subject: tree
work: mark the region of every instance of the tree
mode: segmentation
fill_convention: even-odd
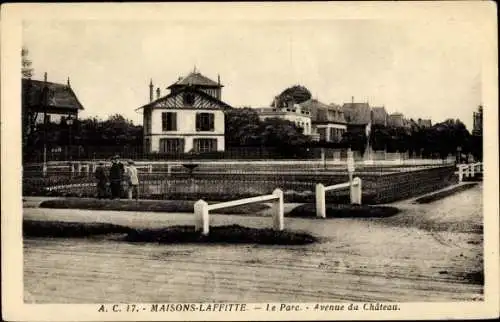
[[[33,68],[31,68],[32,62],[28,58],[29,50],[25,47],[23,47],[21,51],[22,61],[21,74],[22,72],[22,78],[28,79],[32,79],[31,78],[33,74]]]
[[[232,109],[225,110],[225,139],[227,147],[244,146],[251,146],[258,145],[260,140],[258,131],[259,129],[260,121],[256,111],[247,107],[242,108]]]
[[[271,104],[273,106],[276,104],[281,107],[291,101],[297,104],[299,104],[308,100],[311,99],[312,96],[310,92],[306,87],[299,85],[295,85],[286,89],[277,96],[276,97]]]

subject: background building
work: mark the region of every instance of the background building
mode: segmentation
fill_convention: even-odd
[[[404,118],[403,114],[399,113],[393,113],[389,115],[389,126],[398,127],[403,127],[404,125]]]
[[[257,108],[256,110],[261,120],[272,118],[279,118],[287,120],[293,122],[298,127],[303,129],[303,135],[311,135],[312,129],[311,124],[311,120],[310,111],[302,107],[301,105],[290,102],[288,106],[282,107],[271,107]]]
[[[318,141],[332,142],[340,142],[347,128],[342,109],[338,105],[332,104],[328,105],[321,102],[316,99],[310,99],[300,104],[303,109],[310,110],[312,126],[312,133]]]
[[[480,105],[477,112],[473,112],[473,126],[472,135],[480,136],[482,135],[483,121],[483,107],[484,106]]]
[[[44,81],[28,79],[22,79],[22,105],[25,116],[30,124],[39,124],[44,123],[44,117],[46,114],[47,122],[59,123],[63,119],[77,119],[79,111],[84,109],[70,85],[69,77],[66,84],[55,83],[47,81],[47,75],[45,72]]]
[[[225,146],[224,133],[225,128],[223,111],[230,106],[221,100],[222,88],[219,77],[216,83],[195,70],[186,77],[181,77],[174,83],[168,87],[170,94],[162,96],[159,88],[156,89],[156,99],[153,101],[153,82],[150,83],[150,103],[138,108],[143,110],[144,144],[144,149],[146,153],[156,152],[170,154],[193,152],[199,153],[203,152],[224,151]]]

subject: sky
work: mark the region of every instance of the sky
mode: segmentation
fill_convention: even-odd
[[[299,84],[307,87],[315,98],[325,103],[342,104],[349,101],[368,102],[372,106],[384,106],[389,113],[399,112],[410,118],[430,118],[435,123],[450,118],[461,120],[472,130],[472,114],[482,102],[481,91],[482,49],[485,41],[475,21],[448,19],[421,19],[409,23],[402,20],[360,19],[305,19],[301,21],[269,18],[258,21],[190,20],[186,18],[178,21],[98,20],[25,20],[23,24],[22,44],[28,48],[34,71],[33,79],[42,79],[45,71],[49,81],[65,83],[69,76],[73,88],[85,109],[80,117],[96,116],[105,119],[111,114],[120,113],[137,124],[142,124],[142,115],[134,110],[148,102],[150,78],[163,95],[168,94],[167,87],[181,76],[185,76],[195,68],[204,75],[214,80],[220,75],[223,85],[222,100],[235,107],[245,106],[258,107],[269,106],[274,96],[289,86]]]

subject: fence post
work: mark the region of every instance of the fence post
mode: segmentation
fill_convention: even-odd
[[[475,175],[475,164],[471,164],[470,166],[471,176],[473,179]]]
[[[42,173],[43,177],[46,177],[48,168],[47,169],[47,165],[45,162],[42,167]]]
[[[205,201],[200,199],[194,204],[195,226],[195,231],[200,231],[201,229],[202,234],[206,236],[207,235],[209,234],[209,220],[208,205]]]
[[[361,205],[362,201],[361,202],[362,196],[362,181],[359,177],[355,177],[357,178],[354,178],[351,186],[351,193],[350,198],[351,196],[351,204],[357,204]]]
[[[148,172],[151,173],[152,173],[153,168],[151,163],[150,165],[149,163],[148,168]]]
[[[325,188],[323,184],[319,183],[320,184],[316,184],[316,189],[315,193],[316,199],[316,213],[317,217],[322,218],[326,218],[325,194]]]
[[[273,191],[273,195],[277,196],[278,200],[274,201],[273,204],[272,208],[273,212],[273,229],[277,231],[281,231],[284,230],[284,210],[283,191],[280,189],[276,189]]]
[[[167,170],[168,176],[171,176],[172,166],[173,165],[169,164],[167,166]]]
[[[459,182],[460,184],[463,180],[463,166],[459,164],[458,167],[458,172]]]

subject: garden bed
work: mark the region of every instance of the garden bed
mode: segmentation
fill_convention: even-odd
[[[261,228],[263,229],[245,227],[238,225],[216,226],[210,228],[210,233],[206,236],[194,230],[194,226],[173,226],[155,229],[135,229],[123,226],[106,223],[83,223],[52,221],[37,221],[25,220],[23,223],[23,236],[30,237],[73,238],[81,238],[96,237],[109,235],[112,240],[124,241],[134,243],[156,243],[163,244],[196,243],[249,244],[284,245],[302,245],[317,242],[317,238],[305,232],[280,231],[276,231],[270,228]],[[116,237],[117,233],[125,236]]]
[[[80,198],[65,198],[63,199],[57,199],[42,201],[39,206],[42,208],[69,209],[101,210],[124,211],[159,212],[180,213],[193,213],[195,201],[183,200],[119,200]],[[215,212],[221,214],[254,214],[269,209],[271,206],[264,204],[248,204],[220,209]]]
[[[393,216],[400,212],[398,208],[386,206],[354,205],[345,204],[326,204],[326,218],[380,218]],[[317,217],[315,204],[304,204],[295,208],[285,216],[290,217],[315,218]]]

